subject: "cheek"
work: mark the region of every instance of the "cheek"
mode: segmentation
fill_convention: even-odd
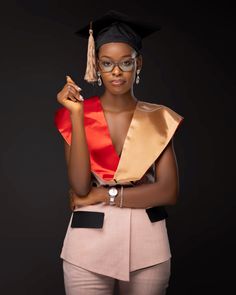
[[[129,72],[127,76],[127,79],[126,79],[129,84],[133,84],[135,80],[136,75],[134,70],[133,72]]]
[[[136,71],[134,70],[131,72],[124,72],[123,75],[124,79],[128,82],[126,83],[132,84],[134,82],[136,75]]]

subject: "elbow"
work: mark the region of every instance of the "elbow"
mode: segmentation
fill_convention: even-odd
[[[168,197],[169,195],[168,201],[168,205],[172,206],[176,205],[178,200],[179,194],[179,185],[178,181],[175,182],[171,184],[173,185],[169,185],[169,190]]]
[[[76,194],[80,197],[82,198],[87,196],[89,193],[89,191],[81,190],[76,190]]]
[[[168,205],[172,206],[176,205],[177,201],[177,197],[175,196],[171,196],[173,197],[169,198],[167,206]]]
[[[78,196],[82,197],[86,197],[89,193],[91,189],[92,185],[91,178],[85,179],[74,179],[70,178],[70,184],[73,190]]]
[[[179,190],[175,190],[169,193],[169,195],[167,205],[173,206],[177,204],[179,192],[177,191]]]
[[[77,187],[79,186],[72,186],[73,190],[76,194],[77,195],[80,197],[82,197],[82,198],[87,196],[89,193],[91,189],[91,186]]]

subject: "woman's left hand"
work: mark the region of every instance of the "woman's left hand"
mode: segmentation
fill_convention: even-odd
[[[70,203],[70,207],[72,211],[77,207],[96,204],[102,202],[106,202],[107,191],[104,187],[100,186],[102,187],[92,187],[88,195],[86,196],[80,196],[75,193],[71,188],[69,191]]]

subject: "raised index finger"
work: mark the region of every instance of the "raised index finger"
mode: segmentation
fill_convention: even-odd
[[[66,78],[66,79],[68,83],[72,83],[75,84],[75,83],[71,78],[71,77],[67,75]]]
[[[81,91],[82,89],[77,85],[76,84],[71,78],[71,77],[67,75],[66,78],[68,85],[70,85],[74,87],[77,91]]]

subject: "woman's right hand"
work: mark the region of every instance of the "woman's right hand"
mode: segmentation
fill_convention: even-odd
[[[82,103],[84,100],[82,96],[81,97],[80,92],[82,89],[77,85],[75,83],[69,76],[66,76],[67,80],[67,82],[62,89],[57,95],[57,101],[69,110],[71,113],[78,112],[82,111],[83,107],[83,103]]]

